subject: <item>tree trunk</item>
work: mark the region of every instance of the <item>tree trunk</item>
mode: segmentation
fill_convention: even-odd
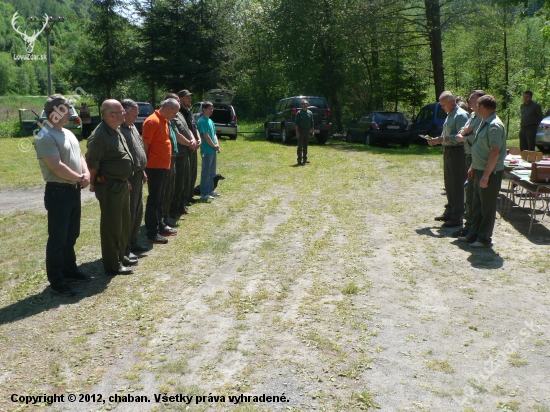
[[[425,0],[425,5],[426,19],[428,30],[428,38],[430,46],[432,64],[434,75],[434,81],[436,100],[438,100],[442,92],[445,91],[445,82],[443,60],[441,25],[440,7],[439,0]]]
[[[503,100],[502,109],[506,109],[508,104],[509,90],[509,62],[507,42],[507,9],[508,8],[504,7],[503,24],[503,40],[504,56],[505,74],[503,96]]]

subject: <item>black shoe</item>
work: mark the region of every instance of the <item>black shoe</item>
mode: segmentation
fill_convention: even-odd
[[[168,239],[164,237],[157,234],[154,237],[150,238],[147,239],[149,243],[158,244],[166,244],[168,243]]]
[[[64,274],[64,278],[67,280],[74,282],[87,282],[91,281],[91,277],[81,272],[77,271],[78,272],[68,274]]]
[[[138,265],[138,259],[132,259],[128,257],[124,256],[123,261],[122,259],[122,264],[126,266],[133,266]]]
[[[112,271],[106,271],[106,274],[112,276],[120,274],[121,275],[126,275],[133,274],[133,270],[130,268],[123,266],[121,266],[118,270]]]
[[[449,216],[444,214],[443,215],[435,217],[434,220],[439,221],[447,221],[451,219],[450,214]]]
[[[52,293],[57,294],[63,296],[75,296],[77,292],[69,285],[67,284],[60,284],[60,285],[53,286],[55,285],[50,285],[50,290],[51,288]]]
[[[132,252],[137,253],[148,251],[150,249],[145,246],[137,244],[134,245],[130,247],[130,249]]]
[[[454,227],[463,226],[463,220],[461,219],[453,219],[449,220],[444,223],[443,223],[442,227],[450,228]]]
[[[458,230],[453,232],[452,235],[452,236],[457,238],[459,237],[463,237],[467,235],[469,231],[470,230],[466,228],[462,228]]]
[[[161,236],[175,236],[177,235],[177,231],[167,227],[163,229],[162,229],[160,233]]]

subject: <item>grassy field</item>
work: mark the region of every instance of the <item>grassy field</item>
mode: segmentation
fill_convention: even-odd
[[[474,251],[449,236],[451,232],[434,224],[433,217],[443,211],[441,148],[413,145],[410,149],[373,147],[330,140],[326,146],[310,145],[311,165],[296,167],[296,147],[263,140],[262,134],[244,134],[235,141],[222,140],[217,171],[225,176],[218,189],[222,196],[210,204],[195,204],[168,245],[154,247],[141,260],[133,276],[106,277],[101,266],[98,205],[94,199],[83,206],[81,235],[76,246],[80,269],[92,276],[92,283],[75,285],[79,295],[69,299],[52,296],[47,287],[44,264],[46,218],[43,212],[22,212],[0,216],[0,394],[95,393],[107,397],[106,403],[56,404],[52,410],[331,411],[479,411],[496,410],[547,412],[550,404],[548,314],[548,249],[550,230],[538,223],[529,239],[525,235],[526,215],[517,208],[509,217],[497,219],[494,250]],[[41,179],[33,152],[18,153],[18,139],[0,139],[1,171],[8,157],[15,158],[2,188],[39,184]],[[289,402],[253,403],[207,400],[209,396],[284,395]],[[138,406],[109,401],[108,395],[148,395],[152,402]],[[154,402],[154,393],[195,395],[193,403]],[[480,378],[486,363],[496,358],[500,367],[488,380]],[[26,410],[2,395],[0,410]],[[243,131],[259,127],[243,124]],[[10,182],[21,174],[19,183]]]

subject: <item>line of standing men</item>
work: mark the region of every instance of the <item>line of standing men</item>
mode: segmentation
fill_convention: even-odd
[[[448,114],[443,127],[442,136],[427,141],[432,146],[442,143],[444,152],[444,178],[447,201],[443,214],[434,219],[443,222],[443,227],[461,227],[452,234],[461,241],[467,242],[471,247],[478,248],[491,247],[496,212],[497,200],[502,181],[506,151],[506,133],[504,125],[496,113],[496,99],[481,90],[474,90],[467,101],[472,110],[471,114],[457,106],[455,97],[448,91],[442,93],[439,100],[442,107]],[[466,190],[464,190],[464,182],[467,177]],[[463,228],[463,220],[464,216],[466,220]]]
[[[137,241],[143,213],[143,184],[148,183],[149,194],[145,214],[147,238],[150,243],[167,244],[166,236],[173,236],[178,233],[168,225],[168,214],[172,216],[175,225],[191,204],[197,173],[197,159],[196,150],[202,143],[190,109],[192,94],[183,89],[178,95],[170,94],[161,104],[159,109],[143,123],[143,140],[134,125],[138,115],[138,104],[132,100],[107,100],[101,105],[102,121],[88,139],[86,159],[82,155],[78,141],[72,132],[62,126],[69,122],[71,101],[60,95],[51,95],[44,104],[48,120],[35,139],[35,147],[46,186],[45,191],[45,206],[48,212],[48,242],[46,250],[46,270],[52,292],[71,297],[77,293],[67,282],[86,282],[92,279],[77,269],[74,246],[80,233],[81,201],[80,190],[88,186],[98,199],[101,211],[100,226],[102,258],[106,274],[111,275],[134,273],[129,267],[138,263],[136,254],[149,249]],[[178,172],[176,158],[179,144],[188,150],[180,163],[182,167]],[[169,178],[179,185],[169,185]],[[178,117],[179,122],[170,122]],[[180,108],[180,97],[183,101]]]

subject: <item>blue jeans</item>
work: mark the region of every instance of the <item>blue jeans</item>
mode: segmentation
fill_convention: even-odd
[[[51,285],[56,286],[66,283],[64,275],[77,272],[76,258],[74,248],[77,239],[80,233],[81,205],[81,194],[80,189],[49,185],[45,186],[44,203],[47,211],[48,227],[48,239],[46,249],[46,269],[48,279]]]
[[[213,179],[216,174],[216,153],[212,154],[201,154],[202,160],[201,180],[200,184],[201,196],[208,196],[214,189],[214,183]]]

